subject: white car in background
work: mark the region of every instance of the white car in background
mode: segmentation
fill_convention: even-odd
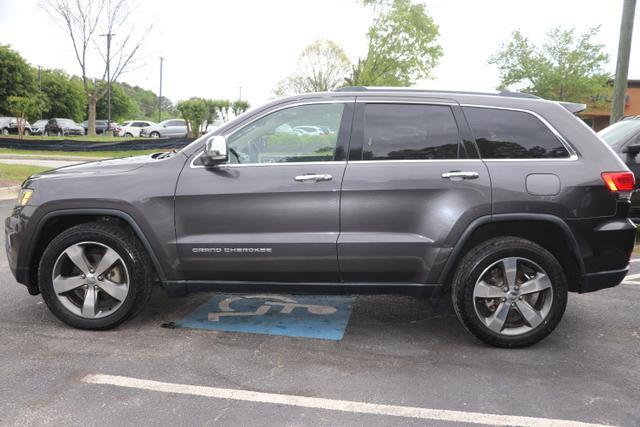
[[[142,120],[136,120],[134,121],[128,121],[124,122],[121,126],[120,136],[129,137],[140,137],[140,133],[141,129],[146,128],[152,126],[156,126],[156,123],[154,122]]]

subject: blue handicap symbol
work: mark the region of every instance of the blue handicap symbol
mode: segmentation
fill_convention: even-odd
[[[261,294],[248,295],[238,294],[218,294],[176,323],[177,327],[204,329],[231,332],[258,333],[263,334],[336,340],[342,339],[355,301],[355,296],[334,296],[306,295],[302,296]]]

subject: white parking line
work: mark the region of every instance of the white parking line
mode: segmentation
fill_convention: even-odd
[[[633,274],[625,276],[624,280],[632,280],[640,278],[640,273],[636,273],[638,274]]]
[[[640,282],[639,281],[625,280],[621,283],[626,284],[640,285]]]
[[[502,426],[592,426],[604,426],[600,424],[590,424],[576,421],[542,418],[491,414],[390,405],[290,395],[258,392],[246,390],[232,389],[190,385],[162,382],[119,376],[97,374],[84,377],[81,381],[87,383],[109,385],[160,392],[190,395],[233,400],[265,403],[364,414],[369,414],[464,423],[483,424]]]
[[[628,262],[640,262],[640,258],[633,258]]]

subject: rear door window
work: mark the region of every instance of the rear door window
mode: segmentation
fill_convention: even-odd
[[[534,115],[527,112],[480,107],[463,107],[463,111],[470,125],[481,155],[485,159],[521,159],[568,158],[570,154],[567,149],[547,125]]]
[[[442,105],[403,104],[371,104],[365,105],[364,120],[363,149],[362,160],[404,160],[457,159],[460,155],[460,139],[458,127],[450,106]]]

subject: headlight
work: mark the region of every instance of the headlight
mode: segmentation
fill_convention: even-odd
[[[19,207],[20,206],[24,206],[28,203],[31,198],[33,193],[33,189],[21,189],[18,195],[17,202]]]

